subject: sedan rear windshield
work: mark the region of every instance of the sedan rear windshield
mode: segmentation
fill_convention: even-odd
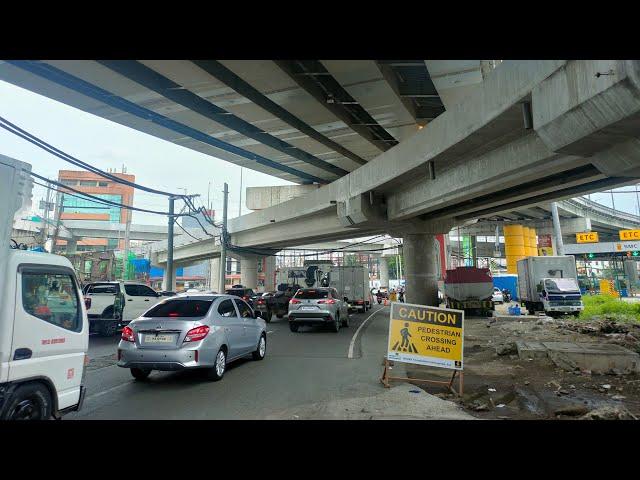
[[[295,296],[295,298],[302,299],[321,299],[328,298],[329,292],[326,290],[300,290]]]
[[[206,315],[214,300],[177,299],[175,300],[168,300],[158,304],[143,315],[146,317],[183,317],[187,318],[202,317]]]

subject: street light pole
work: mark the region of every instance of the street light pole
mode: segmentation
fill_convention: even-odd
[[[174,212],[174,207],[175,197],[171,196],[169,198],[168,236],[167,255],[166,284],[164,288],[168,291],[174,292],[176,288],[175,282],[173,258],[174,250],[174,223],[175,219]]]
[[[220,273],[219,287],[221,291],[220,293],[225,293],[226,265],[226,251],[225,238],[227,230],[227,218],[228,196],[228,184],[224,182],[224,187],[223,194],[224,192],[223,205],[223,218],[220,244],[221,242],[220,270],[219,275]]]

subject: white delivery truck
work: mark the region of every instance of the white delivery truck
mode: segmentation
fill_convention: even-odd
[[[529,312],[544,311],[547,315],[552,316],[567,314],[578,316],[584,308],[580,289],[578,284],[575,260],[574,256],[538,256],[536,257],[527,257],[517,262],[518,284],[518,289],[520,300]]]
[[[363,266],[332,266],[329,273],[329,286],[336,289],[342,298],[347,301],[350,311],[357,309],[365,312],[371,308],[372,302],[372,297],[369,286],[369,272],[367,267]]]
[[[83,381],[88,356],[88,320],[81,290],[70,261],[62,256],[24,250],[10,238],[15,214],[30,204],[32,183],[28,172],[32,167],[28,164],[0,155],[0,191],[5,199],[0,204],[0,345],[0,419],[40,419],[59,418],[65,413],[81,409],[85,393]]]

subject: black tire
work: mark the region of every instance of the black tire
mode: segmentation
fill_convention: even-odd
[[[266,314],[266,318],[264,318],[264,319],[266,323],[270,323],[272,318],[272,312],[269,310],[267,310]]]
[[[298,332],[298,328],[300,327],[292,322],[289,323],[290,331],[293,332]]]
[[[116,334],[117,328],[117,322],[115,321],[107,321],[101,323],[99,329],[99,335],[105,337],[111,337]]]
[[[349,327],[349,317],[347,314],[347,318],[341,322],[343,328],[344,327]]]
[[[0,419],[5,420],[48,420],[52,414],[52,403],[51,396],[48,389],[42,384],[38,383],[29,383],[21,386],[17,388],[9,399],[7,403]]]
[[[572,315],[577,318],[580,316],[580,312],[572,312]]]
[[[333,326],[332,330],[334,333],[338,333],[339,332],[341,323],[339,313],[336,317],[334,323],[333,321]]]
[[[258,361],[263,360],[266,354],[266,335],[262,334],[258,343],[257,349],[253,352],[252,351],[252,356],[253,360]],[[264,348],[261,353],[261,344],[264,340]]]
[[[222,379],[226,370],[226,352],[222,347],[218,352],[216,356],[216,365],[212,368],[207,371],[207,375],[208,379],[214,381],[218,381]],[[222,355],[222,364],[220,367],[218,364],[219,360]]]
[[[284,314],[276,314],[276,316],[278,319],[282,319],[284,316]]]
[[[131,368],[130,371],[132,376],[137,380],[142,381],[146,380],[149,376],[152,370],[150,369]]]

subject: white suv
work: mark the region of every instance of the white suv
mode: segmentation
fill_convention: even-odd
[[[126,325],[132,320],[138,317],[150,308],[163,299],[162,295],[143,283],[133,282],[123,282],[113,281],[111,282],[96,282],[86,285],[84,289],[85,298],[90,299],[88,314],[91,331],[106,336],[112,336],[118,328]]]

